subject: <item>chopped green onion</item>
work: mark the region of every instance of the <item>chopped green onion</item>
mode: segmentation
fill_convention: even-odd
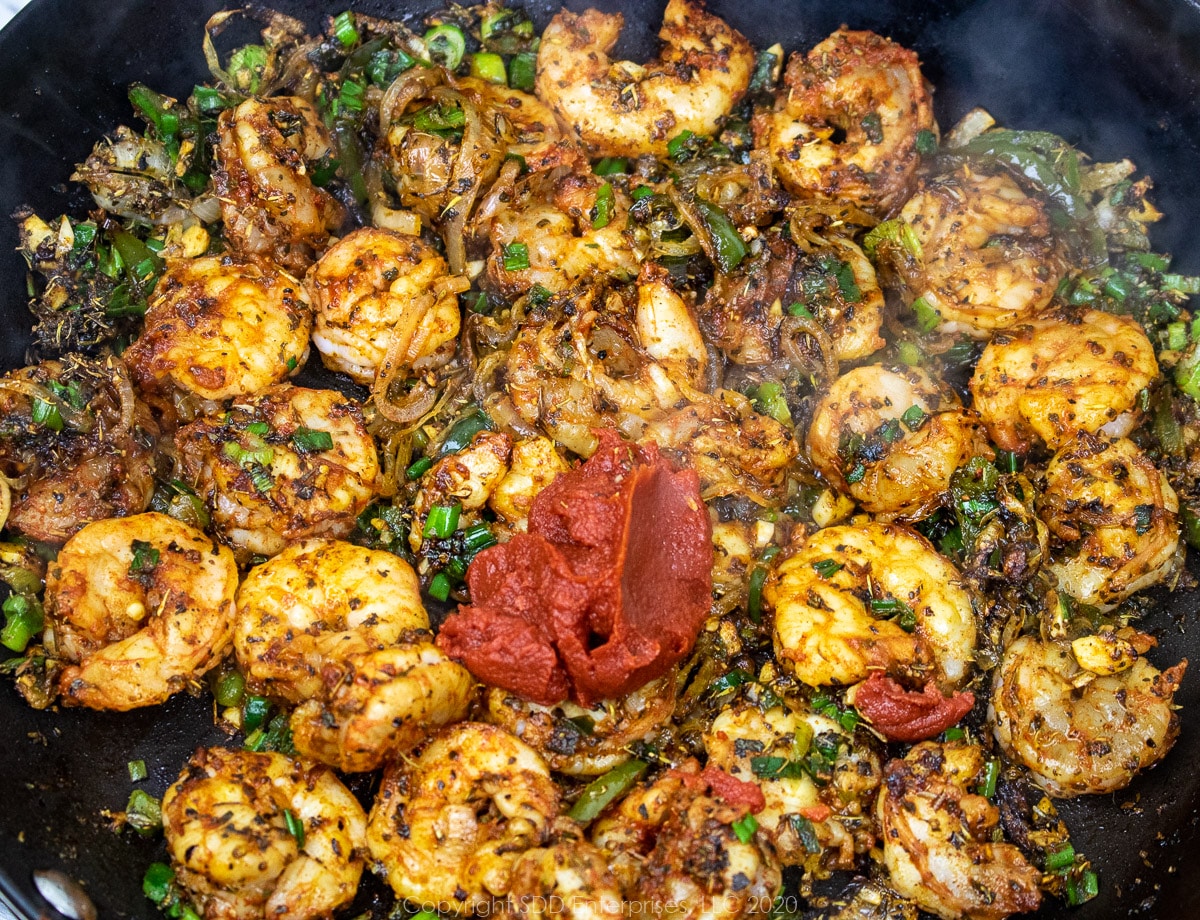
[[[491,419],[483,412],[477,408],[455,422],[441,443],[437,451],[438,459],[465,449],[480,431],[491,429],[492,425]]]
[[[450,537],[457,528],[462,507],[456,503],[452,505],[435,505],[429,510],[423,530],[423,534],[427,537],[438,539],[444,539]]]
[[[845,476],[847,483],[854,484],[859,482],[864,479],[866,472],[865,464],[857,463]]]
[[[879,145],[883,143],[884,139],[884,135],[881,118],[877,113],[873,112],[863,117],[860,121],[860,126],[864,132],[868,141],[873,145]]]
[[[585,787],[568,814],[571,819],[582,825],[587,825],[602,813],[607,806],[630,790],[649,766],[645,761],[635,759],[625,762],[594,780]]]
[[[415,59],[401,49],[383,49],[372,54],[365,71],[367,77],[377,86],[386,87],[390,85],[398,75],[412,68],[416,63]]]
[[[616,174],[623,174],[629,172],[629,159],[622,157],[603,157],[593,168],[593,174],[600,176],[608,176]]]
[[[512,88],[527,92],[533,92],[535,85],[536,63],[536,54],[524,52],[515,55],[511,60],[509,66],[509,83]]]
[[[1174,322],[1167,325],[1167,345],[1168,349],[1175,351],[1181,350],[1187,346],[1188,340],[1188,333],[1186,324],[1181,322]]]
[[[41,603],[35,598],[20,594],[11,594],[3,603],[2,610],[6,617],[6,624],[0,632],[0,644],[12,651],[19,653],[24,652],[28,644],[44,627],[44,613]]]
[[[431,59],[452,71],[458,68],[466,52],[466,41],[462,29],[452,24],[444,24],[427,30],[423,39]]]
[[[264,436],[270,433],[271,427],[269,423],[264,421],[257,421],[246,425],[245,430],[249,433],[260,436]]]
[[[917,366],[922,363],[924,356],[919,347],[914,343],[907,341],[900,341],[897,346],[897,355],[900,362],[907,366]]]
[[[472,557],[483,549],[497,544],[497,539],[485,523],[480,522],[463,529],[462,536],[464,548]]]
[[[587,736],[593,736],[595,729],[595,719],[585,714],[567,718],[565,721],[581,733]]]
[[[695,133],[690,130],[686,129],[669,140],[667,146],[667,153],[670,158],[678,162],[688,158],[694,153],[694,149],[689,152],[689,146],[695,137]]]
[[[902,414],[901,420],[910,431],[916,431],[925,425],[929,417],[927,413],[918,405],[913,405]]]
[[[1053,873],[1069,867],[1073,865],[1075,861],[1076,855],[1074,848],[1070,843],[1066,843],[1061,849],[1047,854],[1045,858],[1044,868],[1047,873]]]
[[[753,400],[757,409],[782,424],[790,425],[792,421],[789,407],[784,394],[784,389],[781,383],[773,381],[761,383],[757,388]]]
[[[1187,276],[1176,274],[1162,274],[1162,286],[1164,290],[1192,295],[1200,293],[1200,276]]]
[[[422,457],[411,464],[406,471],[406,478],[410,481],[414,481],[421,478],[433,465],[433,459],[429,457]]]
[[[362,84],[352,80],[345,80],[341,86],[338,98],[339,105],[342,109],[357,112],[362,111],[365,104],[364,98],[365,88]]]
[[[1183,353],[1173,372],[1174,382],[1181,392],[1195,400],[1200,401],[1200,345],[1193,343]]]
[[[284,817],[287,830],[295,840],[298,848],[303,849],[305,842],[305,828],[302,820],[298,817],[289,809],[284,809]]]
[[[877,433],[883,442],[890,444],[900,440],[904,437],[900,421],[896,419],[888,419],[880,425]]]
[[[759,51],[756,57],[755,65],[749,85],[749,92],[757,92],[771,88],[775,82],[777,69],[781,61],[781,55],[770,49]]]
[[[131,543],[132,557],[128,570],[131,576],[146,575],[152,572],[158,566],[161,556],[160,551],[147,542],[135,539]]]
[[[1170,263],[1169,259],[1161,255],[1150,252],[1131,252],[1126,254],[1126,260],[1152,272],[1165,272],[1169,267]]]
[[[503,59],[501,55],[489,52],[478,52],[471,55],[470,74],[474,77],[500,85],[507,85],[508,80]]]
[[[941,322],[941,316],[933,306],[923,297],[919,297],[910,305],[916,316],[919,329],[923,332],[929,332],[936,328]]]
[[[32,405],[32,421],[36,424],[56,432],[62,432],[65,423],[58,408],[53,403],[34,398]]]
[[[947,742],[951,742],[963,740],[965,737],[965,732],[960,726],[952,726],[943,733],[943,740]]]
[[[793,316],[799,317],[810,320],[815,320],[816,318],[812,312],[802,303],[798,302],[793,302],[788,308],[788,313]]]
[[[131,782],[139,782],[148,778],[148,772],[144,760],[135,760],[127,763],[127,769]]]
[[[648,186],[642,185],[633,189],[631,196],[632,200],[636,202],[652,196],[655,194],[653,189]]]
[[[938,144],[937,139],[933,132],[927,129],[923,129],[917,132],[915,143],[915,147],[918,153],[922,156],[928,156],[936,153]]]
[[[853,269],[849,262],[835,259],[829,259],[826,264],[827,269],[832,270],[838,285],[842,300],[848,304],[859,303],[862,298],[861,290],[858,285]]]
[[[996,792],[1001,769],[1000,760],[989,760],[986,764],[983,781],[977,788],[978,794],[987,798],[993,798]]]
[[[744,844],[749,843],[754,836],[758,828],[758,823],[754,815],[749,813],[732,823],[731,827],[739,840]]]
[[[891,219],[882,222],[866,234],[863,240],[863,251],[874,260],[879,245],[884,242],[898,244],[914,259],[922,259],[922,247],[920,241],[912,227],[908,224],[898,219]]]
[[[286,364],[287,370],[290,372],[295,370],[298,365],[298,359],[294,356],[290,356]]]
[[[747,612],[751,620],[755,623],[761,622],[761,602],[762,592],[768,573],[766,567],[759,565],[753,569],[748,581],[747,604]]]
[[[180,129],[180,121],[178,113],[172,110],[175,101],[152,90],[140,83],[134,83],[129,88],[128,95],[130,102],[138,112],[155,130],[157,137],[167,145],[173,161],[178,153],[178,136]]]
[[[1002,472],[1010,474],[1015,473],[1020,469],[1020,459],[1018,455],[1012,452],[1003,450],[996,450],[996,466]]]
[[[151,835],[162,828],[162,817],[161,804],[157,799],[140,789],[134,789],[130,795],[125,810],[126,824],[143,836]]]
[[[718,207],[700,198],[695,198],[695,205],[706,230],[712,241],[715,252],[715,260],[721,272],[727,274],[735,269],[749,252],[746,245],[730,218]]]
[[[789,824],[805,849],[812,856],[820,853],[822,849],[814,827],[810,820],[799,814],[789,814],[788,818]]]
[[[331,432],[314,430],[304,427],[298,427],[292,435],[292,440],[297,449],[305,453],[310,453],[331,450],[334,444]]]
[[[360,41],[360,36],[355,26],[355,20],[353,12],[347,10],[339,14],[334,18],[332,26],[333,35],[342,46],[348,48],[352,47]]]
[[[1074,900],[1070,903],[1074,906],[1087,902],[1098,896],[1099,891],[1098,874],[1090,869],[1083,872],[1075,892]]]
[[[530,268],[528,246],[521,242],[512,242],[503,247],[502,254],[503,266],[506,271],[522,271]]]
[[[593,229],[602,229],[610,223],[615,203],[614,192],[611,184],[606,182],[600,186],[596,194],[595,203],[591,213]]]
[[[824,559],[813,563],[812,567],[821,578],[828,578],[835,574],[843,568],[843,564],[831,559]]]
[[[270,708],[270,702],[264,697],[252,695],[244,697],[241,727],[245,732],[249,733],[261,728],[265,721]]]
[[[218,681],[214,690],[214,697],[218,705],[224,708],[240,705],[245,695],[245,679],[239,671],[229,671],[222,675]]]

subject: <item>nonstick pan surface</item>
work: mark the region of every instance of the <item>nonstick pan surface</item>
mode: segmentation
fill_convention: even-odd
[[[1200,274],[1200,8],[1185,0],[994,0],[946,2],[931,0],[712,0],[711,7],[761,47],[780,41],[787,51],[806,50],[841,24],[879,31],[918,51],[933,85],[939,123],[946,128],[976,104],[989,109],[1002,125],[1055,131],[1100,161],[1130,156],[1155,182],[1154,200],[1168,216],[1151,234],[1157,250],[1174,253],[1179,271]],[[105,918],[158,916],[139,888],[145,866],[166,856],[161,841],[111,832],[100,811],[122,809],[132,787],[125,764],[144,759],[151,776],[139,786],[159,796],[197,745],[225,740],[212,726],[211,700],[180,695],[161,707],[123,714],[70,710],[35,712],[26,706],[6,679],[0,682],[0,891],[22,914],[54,916],[31,884],[33,870],[57,868],[81,882]],[[86,211],[91,202],[66,180],[98,138],[121,122],[135,124],[124,91],[133,80],[182,98],[206,75],[200,45],[203,25],[220,0],[36,0],[0,34],[0,214],[28,204],[45,217]],[[1077,845],[1100,869],[1101,896],[1077,910],[1055,902],[1037,916],[1092,920],[1120,916],[1200,918],[1200,890],[1191,861],[1200,813],[1200,672],[1187,674],[1180,695],[1183,734],[1166,761],[1119,794],[1061,805]],[[25,264],[16,254],[15,223],[0,220],[0,368],[22,365],[31,321],[25,305]],[[1146,623],[1162,643],[1152,659],[1164,665],[1187,655],[1200,669],[1199,597],[1180,592]],[[618,52],[633,58],[651,53],[664,2],[570,1],[567,6],[624,10],[628,24]],[[372,2],[353,3],[358,11],[393,17],[418,16],[441,2]],[[280,0],[275,6],[316,26],[342,9],[302,0]],[[386,917],[386,899],[372,882],[356,906]],[[558,4],[537,0],[526,5],[543,26]],[[310,370],[307,382],[330,385],[332,379]]]

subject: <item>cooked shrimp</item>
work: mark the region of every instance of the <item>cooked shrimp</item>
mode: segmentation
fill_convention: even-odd
[[[658,59],[643,65],[608,58],[624,25],[624,16],[590,9],[579,15],[561,10],[544,30],[538,55],[536,85],[539,97],[548,103],[581,139],[592,156],[666,155],[668,140],[686,130],[702,136],[716,134],[719,120],[738,103],[748,88],[756,56],[747,39],[692,0],[668,0],[659,36],[665,45]]]
[[[222,113],[218,121],[218,142],[215,148],[214,188],[220,200],[225,235],[238,253],[271,261],[294,271],[305,270],[345,218],[345,209],[330,193],[315,186],[309,171],[315,164],[334,155],[331,139],[317,110],[302,97],[284,96],[267,99],[251,98]]]
[[[703,793],[705,784],[694,763],[669,772],[652,784],[635,789],[594,823],[591,840],[609,855],[609,864],[634,912],[657,916],[667,913],[685,920],[728,920],[768,913],[781,883],[781,871],[770,844],[758,833],[743,842],[730,824],[744,816],[745,810]]]
[[[126,710],[160,703],[202,676],[223,657],[230,643],[238,574],[231,551],[216,545],[203,533],[166,515],[151,512],[89,524],[67,542],[47,571],[45,606],[47,627],[44,637],[48,657],[66,662],[57,683],[64,702],[96,709]]]
[[[673,671],[618,699],[598,701],[593,707],[583,707],[567,701],[555,706],[546,706],[526,701],[499,688],[491,688],[486,695],[487,719],[506,729],[540,752],[554,771],[573,776],[592,776],[604,773],[632,758],[629,745],[647,739],[670,721],[675,706],[677,673]]]
[[[359,547],[339,540],[310,539],[289,546],[273,558],[251,570],[238,590],[238,610],[234,632],[234,646],[240,667],[253,692],[297,703],[324,695],[323,669],[354,655],[398,645],[410,631],[429,630],[430,622],[422,604],[417,576],[408,563],[391,553]]]
[[[365,429],[359,407],[336,391],[277,386],[236,404],[225,414],[200,419],[177,432],[176,441],[186,478],[193,483],[210,508],[214,528],[229,543],[253,553],[273,556],[290,542],[310,536],[344,536],[354,528],[356,516],[366,508],[376,492],[379,469],[376,444]]]
[[[303,286],[287,274],[269,266],[228,256],[173,260],[157,284],[147,311],[144,330],[123,355],[135,379],[143,390],[169,392],[172,386],[207,401],[250,395],[287,378],[306,360],[312,317],[308,295]]]
[[[939,385],[924,371],[917,368],[888,368],[872,365],[853,369],[833,382],[820,398],[813,415],[807,442],[813,465],[835,488],[853,497],[865,510],[889,519],[914,520],[927,515],[944,502],[953,472],[974,456],[993,456],[976,413],[962,407],[950,389]]]
[[[1027,194],[1007,173],[988,175],[965,169],[927,184],[904,205],[899,218],[915,235],[915,245],[888,245],[881,250],[884,258],[904,283],[903,298],[910,304],[919,298],[941,316],[939,331],[986,339],[994,331],[1009,328],[1028,319],[1049,303],[1066,268],[1042,200]]]
[[[703,736],[710,763],[744,781],[758,783],[767,804],[756,816],[761,831],[771,839],[783,865],[803,865],[812,854],[799,834],[796,817],[811,824],[825,868],[853,869],[855,860],[874,845],[874,835],[861,827],[867,822],[881,777],[880,761],[869,751],[854,752],[847,744],[843,729],[833,720],[813,712],[802,716],[777,706],[765,711],[744,701],[719,713]],[[819,787],[810,772],[786,771],[786,765],[803,762],[818,737],[825,749],[836,751],[831,781]],[[776,776],[754,766],[777,761]]]
[[[1052,795],[1060,797],[1109,793],[1126,787],[1137,773],[1165,757],[1179,734],[1179,720],[1172,702],[1188,664],[1185,660],[1161,673],[1143,657],[1136,657],[1131,667],[1114,674],[1097,676],[1081,669],[1069,643],[1026,636],[1016,640],[1008,649],[994,679],[989,714],[997,739],[1008,754],[1031,770],[1035,780]],[[1148,635],[1133,634],[1133,644],[1147,651],[1155,642]]]
[[[529,920],[617,920],[626,916],[620,890],[602,852],[580,836],[578,826],[568,820],[561,820],[556,826],[556,834],[560,839],[551,846],[527,850],[518,857],[513,866],[508,908],[515,916]]]
[[[647,262],[642,265],[637,282],[636,326],[641,346],[650,357],[664,367],[673,379],[685,381],[694,386],[701,385],[708,362],[705,343],[695,317],[681,296],[672,288],[668,271],[657,263]]]
[[[415,553],[422,545],[425,519],[432,507],[458,504],[463,511],[473,511],[483,508],[508,473],[512,449],[512,439],[507,433],[484,430],[478,433],[465,449],[449,455],[436,462],[422,478],[421,486],[412,503],[413,522],[409,538],[410,546]]]
[[[435,282],[448,276],[446,261],[421,238],[367,226],[355,231],[333,244],[310,270],[306,282],[317,315],[312,339],[326,367],[346,373],[357,382],[371,385],[396,335],[402,332],[419,344],[408,349],[413,357],[408,366],[418,374],[444,363],[452,356],[460,327],[460,313],[456,295],[451,287],[435,288]]]
[[[410,634],[401,645],[329,659],[322,672],[326,687],[321,699],[310,699],[295,709],[289,721],[296,749],[302,754],[331,765],[344,772],[363,772],[377,769],[388,759],[408,752],[437,728],[464,719],[474,698],[476,685],[469,672],[442,652],[427,634],[420,638]]]
[[[374,864],[400,898],[459,912],[491,907],[494,898],[505,898],[511,885],[513,864],[521,852],[545,845],[559,806],[559,791],[544,760],[525,743],[495,726],[466,722],[441,730],[413,762],[396,762],[387,768],[367,825],[367,844]]]
[[[1179,500],[1163,472],[1130,439],[1111,440],[1080,434],[1055,456],[1047,469],[1039,512],[1054,536],[1067,545],[1064,551],[1052,554],[1048,567],[1056,576],[1060,586],[1079,601],[1108,610],[1136,592],[1169,578],[1181,564],[1180,547]]]
[[[829,527],[812,534],[798,551],[782,562],[765,587],[764,598],[775,610],[774,642],[777,659],[801,681],[813,687],[856,684],[879,670],[924,682],[934,680],[944,689],[960,686],[971,673],[977,635],[972,600],[958,571],[921,536],[900,524],[869,523]]]
[[[936,131],[931,95],[923,77],[916,54],[874,33],[841,28],[809,51],[807,56],[792,54],[774,112],[760,113],[754,120],[755,142],[770,151],[782,183],[795,195],[852,201],[869,210],[885,216],[909,196],[920,157],[916,144],[920,131]]]
[[[304,920],[327,917],[354,898],[361,875],[366,816],[361,806],[329,768],[276,753],[258,753],[213,747],[198,750],[185,766],[178,781],[168,788],[162,800],[163,827],[178,882],[206,920]]]
[[[883,845],[883,860],[895,889],[922,909],[948,920],[1002,920],[1012,914],[1030,912],[1040,907],[1040,874],[1013,844],[992,842],[1000,812],[989,800],[973,793],[986,762],[980,747],[957,742],[943,745],[927,742],[916,745],[903,760],[893,760],[886,765],[877,811]]]
[[[539,436],[518,441],[513,446],[508,471],[493,490],[488,500],[488,505],[509,527],[513,532],[524,532],[527,528],[529,511],[534,498],[560,474],[569,471],[569,466],[548,438]]]
[[[977,408],[995,444],[1006,450],[1025,453],[1037,440],[1056,451],[1080,431],[1119,437],[1128,435],[1142,415],[1136,408],[1139,393],[1159,374],[1153,348],[1141,324],[1132,318],[1089,309],[1078,317],[1044,316],[996,334],[984,349],[969,385]]]

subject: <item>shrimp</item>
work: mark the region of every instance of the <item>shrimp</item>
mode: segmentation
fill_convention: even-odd
[[[704,793],[705,782],[694,761],[669,772],[650,785],[635,789],[594,823],[591,841],[607,853],[610,865],[635,913],[659,916],[665,913],[687,920],[721,920],[768,914],[781,882],[781,871],[770,844],[757,833],[743,841],[731,825],[745,815],[745,806],[736,806]]]
[[[312,340],[327,368],[346,373],[359,384],[372,385],[399,328],[418,343],[409,366],[418,374],[442,365],[452,356],[460,328],[460,311],[454,290],[448,287],[437,288],[434,283],[448,275],[447,263],[434,249],[418,237],[365,226],[333,244],[310,270],[306,282],[316,313]]]
[[[513,440],[507,433],[484,430],[475,435],[470,445],[437,461],[422,478],[421,486],[412,503],[413,523],[409,538],[410,547],[415,553],[422,547],[424,522],[432,506],[458,504],[463,511],[475,511],[484,507],[495,490],[508,474]]]
[[[173,387],[207,401],[250,395],[288,378],[307,358],[312,319],[308,293],[294,278],[268,265],[227,256],[172,260],[157,284],[147,310],[143,332],[123,355],[137,384],[145,391],[170,393]]]
[[[1053,553],[1047,567],[1057,578],[1060,586],[1078,600],[1106,611],[1136,592],[1169,578],[1181,564],[1179,502],[1165,475],[1143,451],[1127,438],[1111,441],[1082,433],[1054,456],[1048,467],[1039,512],[1054,536],[1067,545],[1065,553]]]
[[[570,468],[550,439],[540,436],[517,441],[513,444],[509,469],[488,497],[488,505],[509,527],[513,533],[527,531],[529,512],[535,497],[560,474],[567,472]]]
[[[357,515],[367,508],[377,489],[379,470],[376,444],[366,431],[358,405],[335,391],[277,385],[233,406],[224,415],[204,417],[179,430],[175,439],[185,476],[210,507],[214,529],[224,539],[239,549],[270,556],[281,551],[289,542],[311,536],[344,536],[354,528]]]
[[[772,841],[783,865],[804,865],[813,854],[822,853],[822,864],[831,869],[853,869],[856,859],[876,843],[870,828],[871,807],[881,779],[881,765],[872,751],[853,751],[839,723],[818,713],[799,715],[778,706],[763,712],[758,707],[743,702],[720,711],[703,737],[711,766],[719,767],[737,778],[760,785],[766,805],[756,816],[761,831]],[[828,761],[830,777],[822,775],[819,787],[810,770],[792,770],[789,765],[810,764],[809,751],[813,749]],[[811,838],[806,833],[806,825],[812,828]]]
[[[1041,904],[1040,871],[1031,865],[1014,844],[992,842],[1000,813],[988,799],[968,791],[976,787],[986,762],[980,746],[958,742],[943,744],[924,742],[914,747],[905,758],[888,762],[876,810],[883,842],[883,860],[895,890],[925,910],[947,920],[1000,920],[1012,914],[1035,911]]]
[[[513,864],[521,852],[545,845],[559,808],[559,791],[545,762],[533,749],[501,728],[466,721],[440,731],[413,762],[395,762],[385,770],[381,786],[368,821],[366,840],[376,871],[382,873],[399,898],[460,912],[491,908],[494,899],[506,897],[511,884]]]
[[[681,297],[672,288],[668,271],[657,263],[647,262],[642,265],[637,282],[636,328],[641,346],[650,358],[666,369],[672,379],[683,381],[694,387],[702,384],[708,362],[704,339],[693,313]]]
[[[969,385],[977,408],[995,444],[1006,450],[1024,454],[1038,440],[1054,451],[1062,447],[1079,431],[1122,437],[1130,433],[1142,416],[1136,405],[1140,392],[1159,375],[1153,347],[1140,323],[1131,317],[1090,310],[1077,317],[1043,316],[994,335],[982,353]]]
[[[198,750],[186,764],[177,781],[168,788],[162,800],[163,828],[178,881],[206,920],[303,920],[326,917],[353,899],[362,873],[366,815],[356,799],[327,767],[271,752],[259,753],[214,747]]]
[[[579,15],[561,10],[544,30],[537,58],[536,92],[571,127],[592,156],[667,155],[667,140],[687,130],[699,135],[717,134],[719,120],[739,102],[748,88],[756,56],[748,40],[693,0],[668,0],[659,36],[665,45],[659,57],[643,66],[630,62],[612,62],[609,57],[624,24],[623,16],[590,9]]]
[[[65,662],[57,683],[64,703],[96,709],[126,710],[158,704],[199,678],[222,659],[230,643],[238,574],[232,553],[197,530],[163,514],[152,512],[91,523],[69,539],[48,569],[45,598],[46,628],[44,640],[48,657]]]
[[[993,332],[1023,323],[1049,303],[1066,268],[1061,246],[1053,234],[1043,201],[1027,193],[1006,173],[987,175],[966,168],[930,182],[905,203],[898,220],[913,233],[906,243],[880,246],[881,258],[903,283],[902,296],[908,305],[920,300],[940,316],[938,331],[986,339]]]
[[[872,523],[829,527],[812,534],[796,552],[783,561],[764,587],[764,599],[775,609],[774,644],[777,659],[802,682],[813,687],[856,684],[878,670],[923,682],[936,681],[943,690],[961,686],[971,673],[976,640],[976,628],[972,599],[959,572],[919,534],[899,524]]]
[[[508,908],[515,916],[532,920],[615,920],[626,916],[620,890],[602,852],[582,837],[577,825],[564,818],[554,827],[559,840],[549,847],[526,850],[514,861]]]
[[[555,706],[544,706],[521,699],[500,688],[490,688],[486,695],[487,717],[489,721],[506,729],[541,753],[553,770],[572,776],[593,776],[601,774],[631,759],[630,744],[648,739],[671,720],[675,707],[677,674],[673,671],[616,700],[603,700],[590,707],[583,707],[567,701]]]
[[[836,489],[853,497],[867,511],[888,519],[916,520],[926,516],[944,502],[953,472],[974,456],[993,457],[979,419],[975,412],[962,408],[954,394],[919,368],[888,368],[872,365],[853,369],[835,380],[819,398],[809,429],[807,447],[814,466]]]
[[[1134,651],[1132,665],[1117,673],[1097,676],[1081,668],[1069,642],[1045,641],[1029,636],[1018,638],[1008,649],[994,679],[988,714],[998,741],[1010,757],[1029,768],[1036,782],[1052,795],[1065,798],[1085,794],[1106,794],[1126,787],[1137,773],[1155,764],[1167,754],[1179,734],[1179,720],[1172,702],[1187,667],[1186,659],[1162,673]],[[1155,642],[1151,637],[1125,629],[1131,646],[1146,652]]]
[[[286,96],[266,100],[253,97],[222,113],[217,125],[218,142],[215,148],[214,188],[220,201],[225,234],[237,253],[259,259],[265,259],[297,272],[306,269],[346,217],[345,209],[330,193],[315,186],[310,171],[318,162],[335,156],[332,141],[317,110],[302,97]]]
[[[840,29],[815,46],[806,56],[792,54],[774,111],[757,114],[753,122],[756,146],[768,149],[783,185],[797,197],[849,200],[876,214],[887,215],[910,195],[920,157],[916,146],[920,132],[936,132],[932,100],[916,54],[872,32]]]

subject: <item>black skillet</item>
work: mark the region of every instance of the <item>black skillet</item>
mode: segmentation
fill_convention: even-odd
[[[1181,271],[1200,273],[1200,244],[1194,239],[1200,194],[1200,7],[1184,0],[956,0],[712,0],[712,7],[762,48],[778,41],[787,51],[809,48],[840,24],[879,31],[917,50],[935,87],[939,123],[948,127],[973,105],[986,106],[1003,125],[1054,130],[1098,159],[1131,158],[1156,181],[1155,201],[1168,216],[1153,232],[1157,249],[1174,253]],[[104,918],[157,916],[139,888],[146,865],[165,856],[161,841],[111,833],[99,812],[122,809],[131,789],[126,762],[142,758],[151,772],[141,787],[159,796],[196,745],[222,740],[211,727],[211,701],[178,696],[163,707],[126,714],[66,710],[37,713],[27,708],[6,679],[0,685],[0,891],[22,915],[55,917],[33,887],[32,872],[56,867],[82,883]],[[104,132],[132,119],[124,89],[135,80],[180,97],[206,76],[200,46],[203,22],[222,0],[35,0],[0,36],[0,214],[27,203],[47,218],[89,205],[66,178]],[[1037,916],[1091,920],[1116,916],[1200,918],[1200,890],[1190,859],[1200,815],[1200,673],[1189,673],[1180,692],[1184,732],[1166,762],[1118,795],[1063,805],[1079,850],[1092,857],[1101,874],[1101,896],[1077,911],[1055,902]],[[0,337],[0,368],[22,364],[30,323],[24,300],[25,275],[12,222],[0,219],[0,311],[7,333]],[[1149,621],[1163,644],[1152,657],[1162,665],[1188,654],[1200,671],[1200,628],[1194,623],[1198,597],[1180,593]],[[572,0],[567,5],[623,9],[629,23],[619,51],[635,59],[652,51],[663,1]],[[395,18],[443,6],[440,0],[356,0],[354,9]],[[343,8],[311,0],[280,0],[274,5],[315,25]],[[558,4],[536,0],[528,5],[543,25]],[[359,901],[380,908],[377,883]]]

